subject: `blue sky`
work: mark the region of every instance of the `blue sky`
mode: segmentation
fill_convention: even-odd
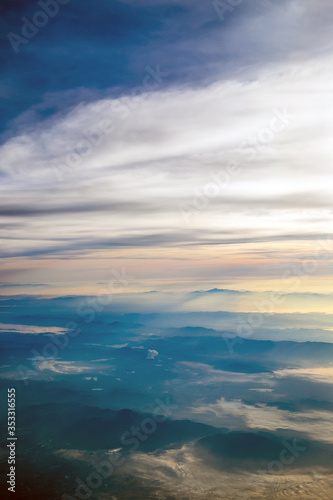
[[[164,85],[168,87],[178,85],[193,87],[224,78],[239,77],[242,81],[253,77],[263,68],[283,60],[295,61],[328,51],[330,22],[332,14],[328,2],[322,1],[313,9],[310,2],[256,0],[252,2],[239,2],[239,6],[223,15],[219,2],[192,2],[184,0],[166,2],[158,1],[115,1],[101,0],[96,8],[76,0],[71,0],[65,5],[60,6],[58,14],[49,20],[27,44],[20,44],[16,55],[7,36],[11,33],[21,35],[24,24],[22,16],[31,21],[33,17],[41,8],[36,1],[2,2],[1,12],[2,34],[2,94],[4,98],[2,128],[10,132],[9,122],[28,110],[39,119],[52,115],[55,111],[85,100],[97,99],[101,95],[123,95],[141,80],[147,64],[158,65],[170,75]]]
[[[330,27],[333,13],[330,2],[246,0],[224,12],[221,2],[101,1],[96,7],[73,0],[55,7],[59,12],[52,17],[42,13],[42,4],[32,2],[2,3],[2,45],[1,200],[0,205],[4,274],[2,282],[16,294],[21,286],[47,284],[49,293],[93,293],[111,268],[125,268],[136,278],[137,290],[173,288],[193,289],[216,287],[252,290],[280,290],[284,275],[307,262],[315,268],[302,282],[299,292],[328,293],[332,266],[330,237],[331,213],[331,111],[328,105],[332,78]],[[33,36],[18,45],[13,37],[29,35],[29,29],[37,30]],[[26,28],[34,19],[40,28]]]
[[[126,456],[127,463],[96,494],[96,498],[112,497],[211,498],[212,491],[220,498],[278,498],[330,498],[332,481],[332,301],[333,254],[332,223],[332,92],[333,70],[332,35],[333,8],[331,0],[129,0],[88,2],[76,0],[3,1],[0,7],[1,45],[0,198],[1,264],[0,287],[1,391],[7,392],[8,384],[18,387],[20,423],[23,434],[20,478],[29,498],[57,497],[59,491],[75,495],[78,477],[90,477],[92,462],[103,462],[107,456]],[[160,399],[175,402],[174,411],[156,433],[147,430],[136,453],[129,454],[122,436],[135,426],[150,423]],[[290,441],[301,438],[305,452],[290,462]],[[271,473],[272,465],[283,466],[277,482]],[[289,450],[288,463],[281,461]],[[8,455],[0,448],[0,459]]]

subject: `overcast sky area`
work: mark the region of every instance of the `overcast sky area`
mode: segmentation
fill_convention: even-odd
[[[3,293],[89,294],[98,290],[100,282],[109,279],[110,269],[124,269],[132,276],[130,291],[224,288],[258,291],[272,290],[291,291],[285,276],[301,274],[300,284],[292,291],[328,294],[332,270],[330,231],[332,219],[332,151],[330,144],[333,130],[330,96],[333,75],[332,36],[333,7],[329,0],[258,0],[242,2],[225,12],[218,2],[186,1],[99,1],[98,9],[77,0],[71,0],[34,32],[22,18],[43,23],[43,18],[34,17],[40,9],[33,1],[3,2],[0,13],[3,36],[1,87],[2,102],[0,147],[1,165],[1,192],[0,205],[3,267],[2,280]]]

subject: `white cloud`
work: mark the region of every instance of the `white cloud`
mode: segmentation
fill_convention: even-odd
[[[155,357],[157,357],[159,353],[158,352],[158,351],[152,349],[148,349],[147,359],[155,359]]]
[[[311,380],[316,382],[329,384],[333,384],[333,367],[314,367],[312,368],[307,368],[287,369],[279,370],[274,372],[277,377],[285,378],[286,377],[292,377],[303,378]]]
[[[332,152],[330,145],[333,126],[328,101],[333,73],[331,59],[324,59],[319,70],[317,61],[308,61],[308,74],[302,75],[303,65],[282,65],[264,73],[256,82],[222,81],[204,88],[162,91],[146,95],[142,102],[134,104],[131,98],[124,97],[120,109],[119,101],[105,100],[78,107],[57,121],[50,121],[47,127],[11,139],[1,147],[2,168],[6,175],[2,190],[2,213],[26,224],[11,232],[24,238],[13,246],[10,239],[4,241],[3,252],[34,251],[37,243],[50,252],[55,251],[53,239],[57,238],[60,249],[85,247],[93,249],[105,235],[124,240],[130,235],[142,245],[150,245],[152,240],[140,241],[143,235],[154,233],[163,236],[160,245],[180,242],[184,237],[193,243],[209,240],[229,241],[231,236],[237,240],[247,234],[262,238],[294,232],[297,225],[296,234],[326,231],[331,218]],[[63,170],[63,182],[58,183],[52,166],[57,162],[64,164],[71,148],[75,148],[88,135],[93,141],[93,135],[105,120],[111,118],[116,128],[82,158],[79,166]],[[192,208],[195,188],[202,192],[213,182],[210,175],[224,170],[229,161],[241,161],[242,171],[232,178],[228,187],[221,187],[217,197],[208,199],[208,205],[203,211]],[[179,208],[180,203],[188,203],[195,215],[190,220],[191,232],[170,236],[170,230],[185,229]],[[274,132],[267,145],[263,143],[273,122],[285,130]],[[31,207],[42,215],[37,224]],[[310,222],[315,213],[320,213],[321,221]],[[281,120],[274,119],[276,113],[287,116]],[[250,142],[258,142],[256,153]],[[13,193],[18,203],[12,206]],[[229,217],[217,217],[221,211]],[[301,227],[294,222],[301,218]]]
[[[60,327],[47,327],[31,325],[8,324],[0,323],[0,332],[9,332],[27,334],[49,334],[47,333],[60,335],[66,333],[66,330]]]
[[[231,500],[236,500],[243,498],[249,500],[279,499],[285,497],[291,500],[299,498],[300,493],[303,500],[314,500],[318,498],[328,499],[330,494],[332,477],[319,468],[303,468],[290,471],[286,467],[283,473],[283,477],[272,474],[259,474],[237,471],[230,473],[220,470],[205,460],[190,446],[184,446],[180,449],[170,450],[156,454],[145,454],[139,453],[131,456],[124,468],[129,474],[133,475],[146,483],[154,485],[154,491],[161,491],[161,497],[166,491],[180,498],[185,497],[198,499],[207,498],[227,498]]]
[[[238,399],[229,400],[222,398],[212,404],[197,406],[192,408],[193,413],[201,421],[222,427],[226,426],[230,429],[238,430],[241,429],[265,429],[271,431],[275,431],[281,429],[296,430],[305,433],[315,440],[333,443],[333,432],[332,411],[313,410],[298,412],[290,412],[274,407],[270,407],[263,404],[249,405]]]

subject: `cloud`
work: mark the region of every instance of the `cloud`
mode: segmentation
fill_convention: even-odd
[[[0,332],[9,332],[27,334],[52,334],[61,335],[66,333],[66,330],[64,328],[52,326],[42,326],[28,325],[12,324],[8,324],[0,323]]]
[[[35,356],[32,360],[34,365],[36,369],[42,372],[53,372],[58,374],[71,375],[89,373],[102,373],[100,374],[107,373],[114,369],[112,366],[99,363],[88,362],[87,364],[83,362],[77,361],[65,361],[59,360],[55,358],[47,358]]]
[[[83,101],[88,102],[107,95],[122,95],[139,84],[145,67],[153,61],[169,72],[168,87],[179,86],[194,86],[220,79],[227,79],[235,74],[252,79],[262,68],[287,59],[293,62],[324,54],[329,50],[332,9],[329,0],[318,1],[315,6],[309,1],[285,0],[278,2],[263,0],[243,2],[221,21],[213,3],[194,2],[186,0],[165,2],[142,1],[100,2],[99,10],[73,0],[62,8],[56,18],[43,29],[43,37],[40,33],[15,55],[9,42],[5,37],[3,44],[3,77],[0,89],[8,103],[3,109],[5,121],[16,116],[22,111],[29,110],[15,122],[18,128],[29,127]],[[37,5],[20,1],[15,6],[6,4],[1,7],[2,32],[6,34],[11,31],[19,33],[22,26],[21,16],[25,15],[30,19],[38,9]],[[3,124],[3,128],[16,128],[12,122]],[[88,19],[82,26],[78,20]],[[59,74],[59,66],[64,70]]]
[[[333,366],[328,367],[303,368],[291,369],[285,369],[274,372],[277,377],[288,377],[292,378],[295,377],[303,379],[308,379],[315,382],[327,383],[328,384],[333,384]]]
[[[240,3],[222,22],[212,3],[182,1],[160,2],[116,2],[114,6],[103,0],[98,10],[79,5],[72,0],[43,32],[44,38],[37,35],[14,61],[9,44],[4,54],[4,76],[1,91],[10,98],[6,116],[19,114],[19,108],[28,110],[9,124],[0,146],[2,188],[0,205],[4,236],[1,255],[11,267],[14,257],[27,274],[42,282],[56,281],[64,266],[59,260],[69,259],[73,265],[63,271],[69,282],[76,282],[77,273],[88,280],[100,266],[99,260],[109,258],[131,260],[140,280],[195,282],[206,280],[226,288],[235,280],[275,279],[283,274],[283,267],[291,255],[294,260],[311,251],[313,240],[327,237],[332,221],[331,203],[332,125],[328,101],[333,75],[330,47],[330,26],[333,10],[329,0],[321,0],[314,8],[311,2],[258,0]],[[34,7],[26,3],[2,9],[5,31],[19,29],[20,11],[32,16]],[[330,263],[322,261],[316,273],[331,275]],[[86,17],[89,21],[85,30],[76,20]],[[89,260],[89,268],[84,264],[78,270],[80,258]],[[143,265],[132,258],[135,250],[137,259],[148,260]],[[47,271],[42,261],[52,259]],[[184,259],[188,263],[175,263],[175,259]],[[21,102],[12,105],[18,94]],[[155,257],[162,262],[154,265]]]
[[[108,246],[197,245],[231,245],[263,242],[311,240],[316,237],[325,237],[330,214],[330,190],[328,181],[330,160],[328,149],[330,115],[324,105],[325,93],[319,92],[309,98],[303,89],[306,85],[315,86],[332,73],[326,69],[322,75],[310,74],[301,80],[286,66],[254,82],[219,82],[204,88],[164,91],[145,95],[141,103],[133,103],[129,96],[120,101],[108,99],[77,107],[59,120],[51,121],[47,127],[8,140],[2,147],[3,171],[12,191],[3,193],[0,209],[5,220],[25,221],[26,228],[17,232],[21,239],[20,248],[14,249],[10,240],[5,241],[3,255],[32,255],[94,249]],[[232,179],[227,187],[223,186],[223,172],[228,161],[244,161],[244,157],[237,152],[240,144],[265,129],[276,113],[286,114],[286,130],[276,134],[269,151],[259,152],[252,161],[245,157],[246,167]],[[67,166],[66,159],[87,136],[92,140],[101,122],[111,118],[116,129],[109,135],[95,139],[101,143],[91,147],[91,152],[80,157],[78,167]],[[68,242],[58,248],[48,244],[50,219],[52,222],[52,237]],[[285,183],[286,164],[293,170],[294,185]],[[295,218],[299,218],[299,210],[306,208],[302,224],[295,233]],[[313,176],[312,166],[314,157],[322,158],[320,170]],[[327,132],[315,138],[309,123],[316,127],[323,127]],[[189,227],[180,214],[183,204],[190,213]],[[37,249],[27,241],[30,232],[40,241]],[[205,195],[213,184],[218,192],[213,198]],[[230,216],[218,222],[217,215],[221,209]],[[294,146],[301,141],[303,145],[302,159]],[[309,220],[319,210],[323,222]],[[104,238],[112,220],[112,238]],[[319,116],[312,114],[314,104],[322,110]],[[12,202],[13,189],[20,202],[14,206]],[[41,217],[39,228],[33,227],[36,216]],[[29,192],[23,189],[22,181],[29,182]],[[63,182],[57,183],[56,173],[63,175]],[[200,122],[193,121],[192,116],[200,114]],[[302,177],[297,167],[302,162]],[[59,224],[66,215],[66,224]],[[272,227],[272,217],[277,223]]]
[[[148,349],[147,359],[155,359],[158,355],[159,354],[158,351],[152,349]]]
[[[41,287],[45,287],[49,286],[47,284],[35,283],[0,283],[0,288],[21,288],[19,287],[28,288]]]
[[[201,406],[196,406],[192,408],[193,413],[192,418],[195,414],[201,422],[209,423],[218,426],[236,430],[243,429],[263,429],[271,431],[283,430],[294,430],[306,434],[315,440],[333,443],[332,433],[333,429],[332,418],[332,411],[312,410],[297,412],[291,412],[272,407],[262,403],[258,403],[254,405],[249,405],[238,399],[229,400],[222,398],[214,403]]]
[[[269,498],[273,500],[277,500],[286,496],[291,500],[298,498],[301,491],[302,498],[309,500],[317,500],[319,493],[323,499],[330,499],[332,475],[324,472],[321,468],[306,467],[301,469],[295,467],[292,471],[285,467],[282,473],[278,475],[267,473],[242,473],[238,471],[231,473],[222,470],[215,464],[203,459],[191,446],[186,445],[178,449],[149,454],[138,453],[131,457],[124,467],[127,473],[140,479],[140,483],[152,488],[162,490],[162,494],[173,494],[180,498],[185,497],[200,499],[209,498],[213,490],[213,495],[233,499],[243,497],[252,500]]]

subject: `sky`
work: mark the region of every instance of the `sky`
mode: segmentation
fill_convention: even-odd
[[[9,385],[17,389],[18,435],[22,437],[17,478],[18,498],[81,499],[79,483],[99,471],[104,481],[91,499],[155,498],[176,500],[224,498],[329,500],[332,496],[333,320],[332,150],[333,6],[330,0],[105,0],[92,3],[78,0],[2,0],[0,7],[0,259],[0,400],[6,401]],[[125,459],[108,482],[100,467],[108,460]],[[8,450],[0,446],[0,473],[7,468]],[[0,422],[7,426],[7,408],[0,406]]]
[[[132,276],[124,292],[162,291],[173,293],[216,288],[263,293],[274,290],[302,294],[294,299],[292,310],[331,312],[329,292],[332,273],[332,158],[331,139],[333,128],[330,100],[333,72],[331,29],[333,10],[330,0],[267,0],[241,1],[225,11],[221,2],[135,0],[99,1],[98,8],[75,0],[58,2],[58,12],[40,17],[41,6],[33,1],[1,2],[2,41],[0,167],[1,189],[0,206],[2,243],[0,254],[2,258],[1,287],[3,295],[32,294],[44,295],[95,294],[118,272]],[[304,295],[316,293],[320,306],[304,299]],[[41,27],[30,28],[33,20]]]

